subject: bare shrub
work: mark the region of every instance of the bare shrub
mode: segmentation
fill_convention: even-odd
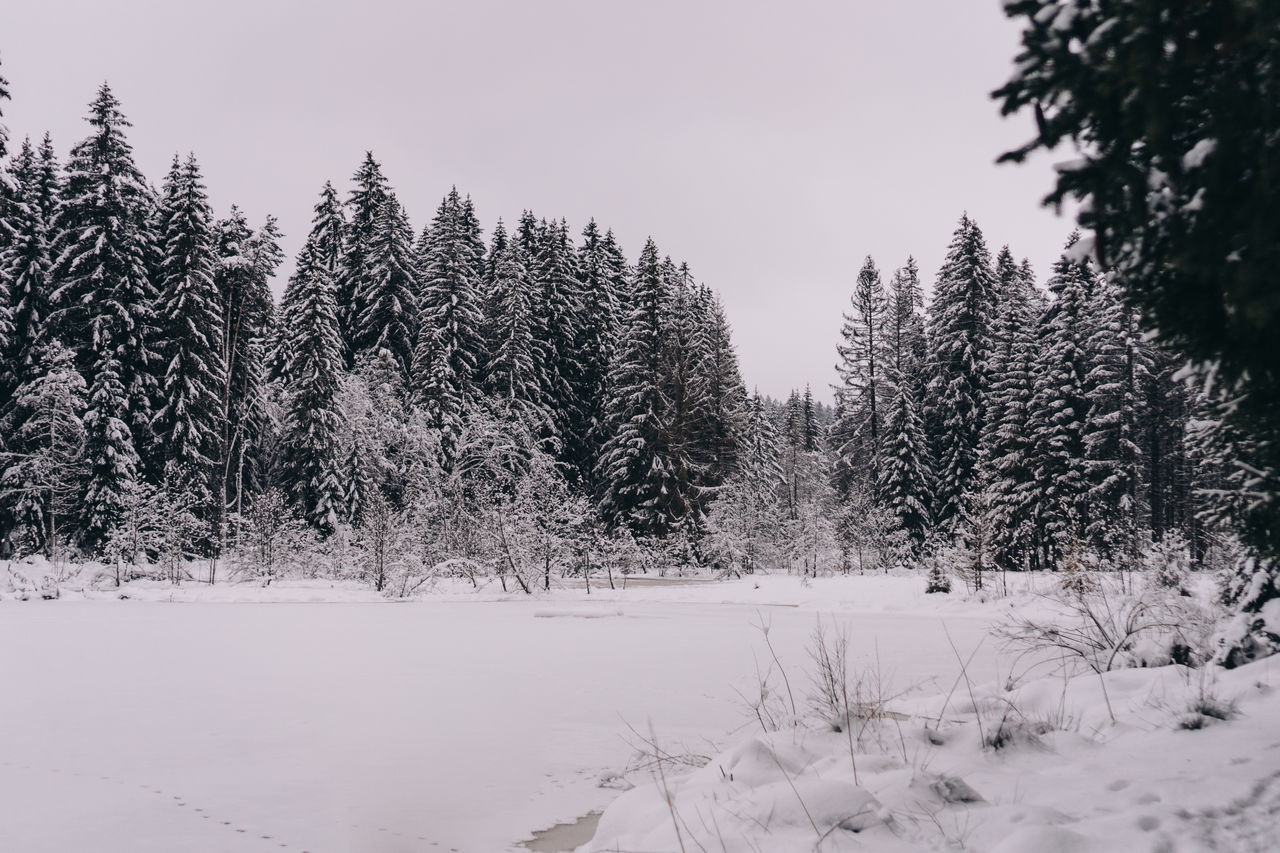
[[[1185,714],[1178,719],[1178,728],[1185,730],[1198,730],[1214,723],[1232,720],[1239,716],[1239,709],[1236,701],[1209,695],[1202,695],[1191,701]]]
[[[1134,595],[1107,589],[1107,585],[1082,572],[1056,591],[1045,596],[1056,603],[1063,614],[1062,619],[1042,621],[1034,617],[1013,617],[994,632],[1009,646],[1023,654],[1035,653],[1061,657],[1064,653],[1070,659],[1083,664],[1097,674],[1129,664],[1137,641],[1150,635],[1165,634],[1173,638],[1191,640],[1184,629],[1186,609],[1174,605],[1167,596],[1150,591]]]

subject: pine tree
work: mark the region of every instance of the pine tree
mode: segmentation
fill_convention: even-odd
[[[919,554],[932,523],[930,507],[932,501],[933,475],[927,440],[919,413],[918,386],[915,380],[899,381],[895,396],[890,403],[886,422],[881,464],[876,489],[878,499],[893,515],[899,528],[907,533],[914,554]]]
[[[442,450],[447,468],[451,459],[453,447],[461,433],[464,412],[474,400],[477,374],[483,354],[482,313],[474,245],[467,224],[462,200],[455,187],[443,200],[429,229],[420,241],[418,262],[422,277],[418,334],[412,367],[415,396],[424,407],[430,421],[442,434]]]
[[[288,385],[293,381],[287,371],[294,357],[288,350],[289,330],[296,327],[296,310],[301,301],[301,292],[313,270],[335,283],[341,273],[342,251],[347,227],[337,193],[330,182],[326,182],[322,190],[321,199],[316,206],[311,230],[307,240],[307,249],[300,253],[298,263],[286,287],[282,298],[270,364],[270,376]]]
[[[581,247],[578,252],[581,299],[581,317],[574,346],[580,364],[574,396],[578,404],[573,421],[569,425],[566,454],[587,482],[592,480],[601,442],[607,390],[607,378],[623,315],[617,290],[619,278],[616,248],[591,219],[583,231]]]
[[[607,411],[607,439],[601,451],[599,477],[602,484],[601,514],[613,524],[629,526],[635,533],[661,536],[676,528],[693,510],[688,495],[675,484],[688,482],[687,462],[673,452],[668,437],[669,406],[658,381],[663,369],[664,311],[668,303],[667,287],[656,247],[650,238],[641,253],[633,284],[634,306],[624,326],[617,355],[609,377],[610,396]]]
[[[383,204],[365,262],[368,272],[362,295],[363,312],[356,319],[356,332],[351,337],[355,352],[386,353],[400,368],[405,382],[409,380],[417,331],[417,302],[418,280],[412,245],[412,230],[394,194],[389,194]]]
[[[543,222],[539,224],[536,240],[536,252],[529,260],[530,276],[535,288],[533,312],[538,365],[542,373],[542,393],[547,402],[553,421],[549,444],[565,455],[572,427],[582,419],[577,391],[580,385],[583,368],[577,346],[582,324],[582,298],[576,254],[565,222]]]
[[[215,257],[213,218],[194,154],[181,165],[176,156],[164,187],[160,235],[163,252],[158,310],[161,327],[157,349],[165,371],[161,382],[160,407],[154,416],[154,434],[164,437],[156,455],[162,459],[168,487],[189,498],[199,515],[209,516],[215,465],[221,459],[223,432],[221,395],[226,383],[226,365],[221,347],[223,327],[221,295],[214,279]]]
[[[543,401],[540,374],[535,360],[536,344],[533,331],[532,304],[533,294],[522,252],[518,243],[508,242],[499,249],[495,262],[493,290],[490,300],[492,313],[486,319],[486,337],[489,341],[490,358],[484,372],[484,389],[504,419],[517,422],[533,437],[550,428],[550,415]]]
[[[483,238],[483,232],[472,200],[468,194],[462,201],[460,210],[461,236],[463,245],[467,254],[471,259],[476,282],[483,282],[486,265],[486,248]]]
[[[7,345],[0,353],[0,417],[5,410],[10,395],[30,378],[35,365],[35,354],[44,334],[49,312],[52,264],[49,227],[53,204],[53,187],[48,187],[49,197],[45,197],[46,169],[56,168],[56,164],[43,158],[53,156],[47,135],[38,159],[28,139],[24,141],[19,155],[13,165],[14,190],[13,203],[9,209],[12,232],[9,248],[0,253],[0,290],[5,290],[7,298],[0,302],[0,340],[8,339]]]
[[[996,564],[1004,569],[1020,569],[1036,558],[1036,534],[1033,517],[1036,495],[1035,472],[1030,417],[1037,370],[1038,342],[1034,335],[1039,314],[1030,264],[1015,266],[1006,246],[998,257],[997,265],[1000,296],[993,331],[993,350],[988,369],[989,383],[979,459],[980,474],[988,493],[984,504],[991,518],[984,520],[992,535],[986,543]]]
[[[703,471],[703,488],[716,489],[735,474],[739,461],[747,400],[728,321],[718,297],[703,285],[698,292],[700,324],[696,330],[694,343],[704,399],[702,415],[696,435],[697,460]],[[813,441],[817,443],[817,427],[815,422]]]
[[[1017,161],[1067,140],[1090,140],[1084,156],[1069,169],[1059,170],[1055,189],[1045,201],[1056,205],[1069,196],[1081,200],[1079,223],[1093,232],[1093,249],[1164,343],[1175,345],[1192,364],[1204,365],[1216,388],[1234,387],[1228,418],[1252,441],[1253,456],[1238,459],[1240,471],[1258,497],[1237,520],[1241,533],[1261,556],[1280,557],[1280,349],[1274,341],[1280,300],[1272,283],[1280,254],[1268,235],[1280,232],[1280,207],[1273,175],[1280,152],[1280,112],[1276,111],[1275,53],[1280,31],[1280,8],[1275,3],[1240,0],[1186,5],[1173,15],[1168,7],[1131,0],[1102,4],[1062,4],[1048,0],[1020,0],[1004,5],[1007,16],[1019,19],[1023,46],[1014,76],[994,96],[1002,100],[1002,112],[1036,111],[1035,138],[1002,158]]]
[[[149,226],[153,202],[122,131],[129,126],[108,86],[104,83],[90,107],[91,135],[72,149],[56,223],[52,334],[75,348],[78,368],[90,386],[85,424],[89,457],[93,462],[86,491],[85,541],[89,548],[98,548],[112,531],[137,474],[139,450],[154,447],[151,430],[151,404],[156,392],[154,290],[148,269],[153,242]]]
[[[501,255],[508,246],[509,240],[504,223],[500,216],[496,225],[487,251],[484,256],[483,273],[482,279],[483,291],[486,298],[492,293],[492,288],[496,278],[496,271]]]
[[[686,517],[689,523],[697,524],[708,496],[704,489],[706,472],[700,462],[699,438],[703,432],[708,405],[707,391],[701,369],[701,355],[697,348],[698,330],[702,323],[699,304],[687,266],[677,267],[667,258],[662,267],[667,299],[664,312],[661,370],[657,378],[666,406],[665,428],[667,449],[674,463],[667,469],[672,480],[669,487],[684,496],[692,510]]]
[[[339,319],[349,366],[354,363],[355,356],[365,345],[360,340],[363,320],[372,302],[370,295],[374,279],[373,246],[380,236],[379,219],[390,192],[388,183],[371,151],[366,151],[364,159],[352,179],[355,186],[346,204],[350,214],[344,234],[341,264],[337,278]]]
[[[139,458],[128,425],[117,414],[128,412],[129,401],[114,348],[105,348],[93,368],[94,379],[88,390],[87,408],[83,417],[84,453],[88,466],[80,523],[82,548],[91,553],[100,552],[120,526],[134,491],[138,486]]]
[[[990,327],[994,314],[996,282],[985,240],[977,224],[965,214],[954,233],[944,264],[939,271],[929,317],[930,379],[927,395],[932,409],[931,426],[936,430],[932,438],[938,477],[934,516],[939,524],[948,525],[960,515],[965,494],[972,489],[982,427],[987,384],[986,364],[991,348]]]
[[[5,466],[0,474],[0,489],[5,515],[20,530],[28,532],[33,548],[43,548],[47,557],[53,558],[60,525],[73,520],[78,511],[84,477],[84,429],[81,419],[85,406],[85,383],[74,367],[73,353],[58,342],[38,346],[33,355],[33,368],[18,388],[1,424],[8,438]]]
[[[821,433],[817,420],[816,408],[811,388],[807,383],[801,405],[801,426],[803,438],[802,449],[808,453],[818,452],[820,445],[819,440]]]
[[[9,100],[8,82],[0,73],[0,254],[6,251],[12,238],[14,212],[10,209],[15,202],[15,188],[3,165],[8,156],[8,129],[3,120],[3,102]],[[0,279],[0,286],[3,286],[3,279]]]
[[[1089,369],[1085,379],[1088,407],[1083,434],[1089,483],[1088,502],[1092,513],[1086,533],[1091,543],[1120,568],[1137,569],[1139,545],[1147,539],[1143,522],[1146,508],[1142,490],[1145,464],[1142,433],[1148,416],[1144,409],[1146,385],[1151,381],[1152,355],[1139,330],[1136,313],[1122,303],[1122,294],[1113,281],[1105,279],[1099,282],[1090,305],[1088,350]]]
[[[886,363],[893,326],[890,322],[889,305],[881,283],[880,274],[871,257],[867,255],[859,272],[851,300],[851,312],[844,315],[836,367],[840,380],[836,394],[842,416],[833,430],[837,460],[836,484],[841,493],[847,492],[858,477],[867,476],[874,484],[877,473],[882,414],[880,410],[886,396]]]
[[[887,323],[888,364],[894,383],[900,381],[902,377],[916,374],[925,360],[925,339],[923,311],[923,294],[919,279],[918,267],[914,257],[909,256],[905,265],[894,272],[888,297],[889,301]]]
[[[258,232],[252,231],[240,210],[233,205],[229,217],[216,223],[214,279],[220,299],[222,326],[219,335],[219,355],[225,367],[223,387],[219,389],[222,428],[219,497],[241,517],[244,510],[245,476],[254,477],[251,450],[258,444],[265,425],[268,350],[272,333],[273,306],[269,283],[284,256],[279,246],[280,233],[274,218],[270,216]],[[218,533],[225,532],[219,520]]]
[[[777,490],[785,483],[781,461],[781,440],[764,401],[756,389],[747,402],[743,430],[743,439],[740,452],[740,469],[755,485],[762,500],[767,496],[776,497]]]
[[[1073,234],[1063,255],[1056,264],[1048,285],[1055,298],[1038,323],[1036,338],[1041,351],[1027,429],[1032,441],[1035,476],[1035,507],[1042,566],[1052,568],[1073,547],[1087,521],[1085,498],[1088,487],[1084,446],[1084,423],[1089,404],[1086,398],[1088,362],[1086,321],[1094,289],[1094,275],[1087,261],[1076,259],[1071,251],[1080,235]]]
[[[709,534],[701,545],[704,552],[710,552],[712,564],[730,570],[735,567],[750,573],[762,565],[768,565],[773,553],[772,545],[781,538],[778,534],[781,517],[779,498],[785,483],[778,434],[765,403],[757,391],[745,401],[738,462],[734,475],[718,491],[716,499],[709,510],[707,524]]]
[[[320,201],[316,206],[312,229],[297,265],[295,299],[289,318],[286,343],[289,360],[287,370],[292,382],[288,385],[284,430],[286,476],[295,502],[308,522],[321,533],[332,533],[342,515],[344,502],[339,453],[339,437],[342,425],[337,399],[338,383],[343,364],[342,345],[337,316],[335,272],[337,266],[334,246],[336,195],[327,183]]]

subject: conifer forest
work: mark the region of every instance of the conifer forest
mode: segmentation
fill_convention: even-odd
[[[596,218],[573,222],[535,196],[522,209],[484,210],[462,184],[426,187],[436,206],[412,210],[424,178],[384,167],[376,129],[347,174],[315,174],[313,195],[271,199],[276,214],[311,212],[305,234],[218,200],[193,137],[163,173],[145,174],[133,146],[153,132],[107,82],[92,86],[76,138],[12,122],[26,92],[0,78],[0,645],[14,651],[0,731],[36,731],[33,745],[0,748],[0,850],[72,850],[106,837],[106,850],[517,850],[565,851],[1272,850],[1280,793],[1271,655],[1280,651],[1280,308],[1275,280],[1280,242],[1280,14],[1267,2],[1223,0],[1158,9],[1137,0],[1007,0],[998,6],[1021,44],[1000,88],[981,93],[991,114],[1026,119],[1029,141],[988,154],[1009,170],[1055,151],[1054,184],[1036,187],[1061,218],[1054,260],[978,221],[987,199],[956,205],[950,235],[902,218],[913,254],[842,235],[843,311],[811,318],[815,337],[830,331],[830,369],[761,393],[729,321],[754,292],[697,270],[700,245],[614,236],[628,198],[593,197]]]

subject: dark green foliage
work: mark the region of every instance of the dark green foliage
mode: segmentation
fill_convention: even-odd
[[[673,443],[670,431],[671,403],[662,389],[666,335],[663,316],[669,305],[669,278],[664,275],[655,244],[648,240],[640,257],[633,285],[634,305],[623,327],[623,335],[609,379],[610,399],[607,411],[608,438],[602,449],[598,472],[602,483],[601,513],[612,522],[629,526],[638,534],[663,536],[674,530],[696,511],[687,485],[692,479],[692,463],[682,448]]]
[[[1056,299],[1040,318],[1035,338],[1041,350],[1027,427],[1033,446],[1036,503],[1035,508],[1043,565],[1054,567],[1079,537],[1087,520],[1088,507],[1085,499],[1088,487],[1084,448],[1085,419],[1089,408],[1086,396],[1089,363],[1087,322],[1096,282],[1090,263],[1072,257],[1071,250],[1076,244],[1078,235],[1071,235],[1066,252],[1055,265],[1049,286]]]
[[[988,358],[991,351],[991,324],[995,314],[997,284],[983,233],[965,213],[955,231],[943,267],[939,271],[929,318],[930,378],[927,395],[931,409],[929,418],[938,476],[935,512],[939,524],[947,525],[960,514],[965,494],[972,488],[986,404]]]
[[[328,183],[316,208],[312,230],[299,258],[294,279],[294,303],[290,306],[284,340],[289,356],[286,372],[292,381],[286,391],[286,413],[284,426],[285,464],[293,500],[309,523],[321,533],[331,532],[342,517],[345,505],[339,454],[341,415],[337,402],[338,383],[343,366],[342,343],[338,326],[335,273],[337,265],[336,240],[336,194]]]
[[[442,448],[447,468],[455,444],[461,433],[465,410],[474,401],[477,375],[483,364],[483,315],[479,290],[479,266],[468,211],[455,187],[443,200],[429,229],[423,233],[417,248],[421,283],[418,333],[412,365],[412,382],[416,398],[424,408],[430,421],[442,433]]]
[[[540,435],[550,429],[550,415],[545,404],[536,357],[532,310],[533,289],[519,243],[507,242],[497,250],[490,301],[491,315],[488,319],[486,337],[489,342],[490,358],[485,370],[484,388],[503,419],[518,422],[529,435]]]
[[[575,393],[577,407],[566,437],[565,455],[575,466],[585,482],[591,483],[603,436],[608,374],[622,322],[625,317],[621,291],[625,290],[626,263],[610,232],[602,234],[592,219],[583,231],[582,244],[578,251],[581,300],[580,316],[574,350],[578,358]]]
[[[198,512],[208,512],[215,465],[222,458],[223,422],[221,396],[226,384],[226,368],[221,347],[223,327],[221,295],[214,279],[215,262],[214,225],[198,166],[193,155],[181,165],[176,157],[165,184],[160,212],[161,272],[157,318],[159,329],[157,348],[161,364],[165,365],[153,430],[162,441],[155,451],[171,488],[189,497]]]
[[[55,201],[56,167],[50,142],[47,135],[37,156],[27,138],[12,166],[13,195],[8,217],[11,238],[7,249],[0,252],[0,329],[0,417],[16,389],[31,378],[36,351],[45,333],[52,287],[51,222]]]
[[[895,517],[898,528],[906,532],[914,552],[918,554],[932,525],[931,503],[934,478],[927,440],[919,413],[918,384],[914,381],[900,381],[895,397],[889,402],[877,487],[877,497]]]
[[[361,291],[360,313],[352,319],[355,331],[351,338],[355,352],[385,353],[400,369],[405,382],[409,379],[417,333],[418,315],[417,305],[418,277],[412,245],[412,230],[394,194],[388,194],[376,221],[374,233],[365,262],[367,269],[367,277]]]
[[[1036,137],[1004,158],[1019,162],[1034,151],[1070,144],[1084,156],[1061,172],[1048,204],[1070,197],[1089,200],[1080,210],[1080,224],[1094,233],[1097,255],[1162,339],[1201,366],[1200,377],[1229,403],[1217,411],[1242,438],[1229,461],[1234,519],[1260,556],[1241,569],[1256,577],[1252,585],[1277,587],[1274,558],[1280,553],[1280,349],[1274,339],[1280,312],[1280,294],[1274,279],[1280,264],[1280,81],[1280,5],[1252,0],[1161,3],[1139,0],[1057,7],[1048,0],[1014,0],[1004,10],[1022,26],[1022,48],[1014,77],[995,94],[1005,115],[1030,108],[1038,120]]]
[[[368,330],[363,328],[363,319],[370,309],[375,279],[374,243],[380,238],[380,218],[390,190],[379,163],[374,159],[371,151],[367,151],[365,157],[353,178],[355,186],[347,202],[350,215],[344,234],[342,259],[337,278],[338,283],[337,300],[340,324],[348,366],[354,363],[355,355],[370,344],[360,336]]]
[[[225,366],[223,387],[219,391],[222,414],[222,455],[217,465],[222,480],[218,491],[225,503],[239,513],[245,508],[244,494],[246,487],[256,490],[264,486],[261,472],[255,462],[255,450],[260,446],[266,424],[267,361],[274,311],[269,284],[284,256],[278,244],[280,233],[272,216],[256,233],[249,227],[242,213],[233,206],[229,217],[216,223],[214,235],[215,249],[214,279],[220,299],[222,326],[219,336],[220,355]]]
[[[56,223],[53,309],[50,331],[75,351],[78,368],[90,384],[85,419],[88,457],[92,462],[86,494],[85,540],[88,547],[99,548],[113,530],[138,470],[140,450],[154,447],[151,429],[151,404],[157,393],[159,366],[153,348],[155,340],[154,291],[148,267],[154,244],[151,228],[153,201],[134,160],[123,130],[129,126],[108,86],[103,84],[90,108],[91,135],[72,149]]]

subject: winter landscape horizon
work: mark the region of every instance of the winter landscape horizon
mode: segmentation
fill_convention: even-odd
[[[1280,11],[1256,0],[1214,0],[1169,11],[1135,0],[861,4],[336,3],[194,4],[68,1],[7,9],[0,43],[0,691],[0,851],[387,851],[637,853],[1274,851],[1280,842],[1280,439]]]

